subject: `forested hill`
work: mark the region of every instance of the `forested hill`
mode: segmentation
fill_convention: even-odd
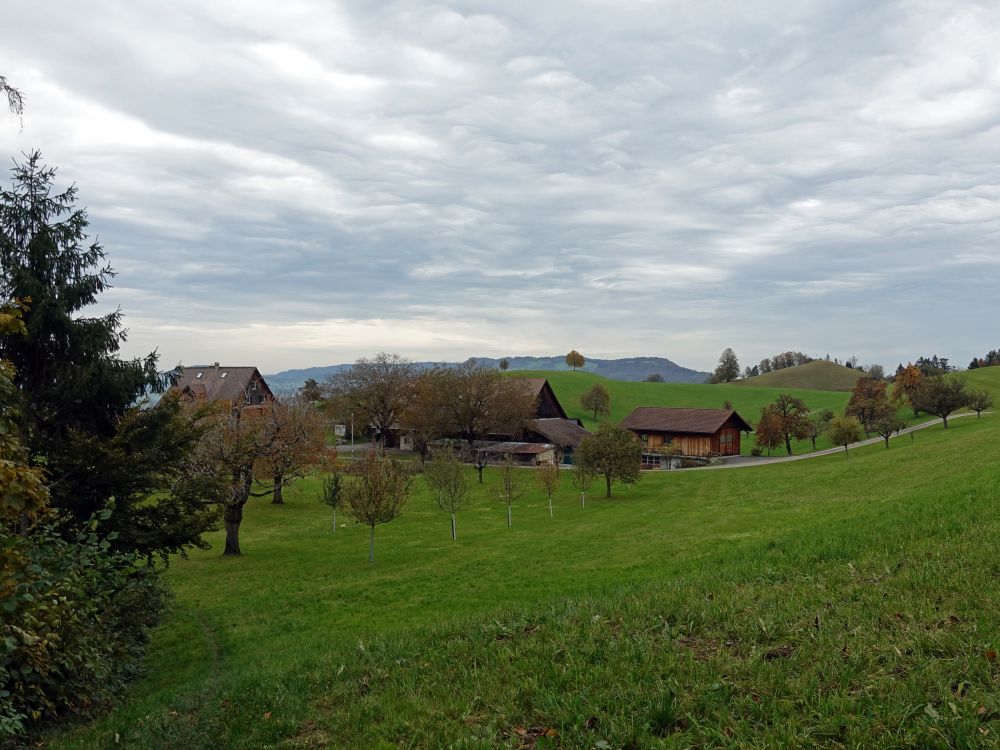
[[[588,359],[583,369],[610,379],[628,381],[642,381],[652,374],[659,374],[666,383],[702,383],[711,374],[683,367],[668,359],[661,357],[632,357],[617,359]],[[299,388],[309,378],[321,381],[330,375],[350,367],[350,363],[335,365],[289,370],[264,376],[272,389],[285,392]],[[526,356],[508,357],[509,370],[568,370],[564,355],[545,357],[532,357]],[[479,362],[494,367],[499,366],[500,358],[474,357]],[[426,367],[438,363],[420,362],[417,366]]]

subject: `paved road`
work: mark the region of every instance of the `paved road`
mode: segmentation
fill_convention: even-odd
[[[765,457],[743,456],[726,459],[725,463],[701,467],[693,467],[679,471],[702,471],[726,469],[734,469],[804,460],[843,452],[842,446],[798,455],[774,457]],[[933,426],[942,424],[941,418],[929,421],[905,428],[890,438],[893,440],[910,433]],[[884,442],[881,436],[871,438],[848,445],[850,449],[876,444]],[[977,416],[972,412],[964,412],[949,416],[950,421],[957,419]]]

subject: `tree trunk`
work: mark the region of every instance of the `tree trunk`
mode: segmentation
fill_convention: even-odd
[[[283,475],[279,473],[276,473],[273,478],[273,487],[272,504],[284,504],[283,497]]]
[[[511,506],[509,503],[507,506],[507,524],[509,528],[512,527],[512,519]]]
[[[848,447],[845,443],[844,447],[845,453],[845,458],[849,457],[848,454]]]
[[[336,513],[336,509],[333,509],[333,521],[332,532],[335,533],[337,529]]]
[[[226,533],[226,537],[223,556],[236,556],[241,555],[239,539],[239,530],[243,517],[243,504],[227,505],[224,514],[224,525]]]
[[[454,512],[451,515],[451,530],[452,540],[456,541],[457,539],[456,520]]]
[[[550,514],[550,518],[554,517],[553,506],[552,501],[552,497],[550,494],[548,497],[548,502]]]
[[[816,448],[816,441],[817,439],[814,435],[811,439],[813,451],[814,450],[815,452]]]
[[[476,466],[475,468],[477,469],[478,473],[478,482],[483,485],[483,473],[485,466]]]
[[[792,455],[792,450],[790,436],[786,434],[785,439],[786,451],[788,455]]]
[[[605,475],[606,481],[606,498],[612,498],[611,489],[611,477],[610,473]]]
[[[370,547],[369,562],[372,563],[374,562],[374,540],[375,526],[372,524],[370,534]]]
[[[885,445],[885,446],[888,450],[889,447],[889,442],[891,435],[884,435]]]
[[[946,429],[948,428],[947,415],[943,415],[942,418],[943,423],[943,427]]]

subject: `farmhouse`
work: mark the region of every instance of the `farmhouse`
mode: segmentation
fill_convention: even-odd
[[[211,403],[218,402],[231,402],[233,406],[248,405],[257,405],[274,400],[274,395],[256,367],[224,367],[217,362],[207,366],[183,367],[167,393],[179,393],[181,400]]]
[[[477,445],[477,453],[484,457],[491,462],[502,461],[509,457],[517,464],[528,466],[535,466],[545,463],[553,463],[556,459],[556,447],[550,444],[504,441],[502,442],[488,443]]]
[[[700,457],[727,455],[739,455],[741,432],[751,432],[753,428],[732,409],[716,409],[637,407],[621,422],[621,426],[634,432],[644,445],[643,465],[651,467],[660,467],[663,449],[673,449],[678,455]]]

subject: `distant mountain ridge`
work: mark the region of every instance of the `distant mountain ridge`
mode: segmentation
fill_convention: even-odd
[[[683,367],[668,359],[661,357],[631,357],[616,359],[587,359],[584,367],[580,369],[611,379],[636,382],[645,380],[651,374],[659,374],[666,383],[702,383],[711,374]],[[273,390],[287,392],[299,389],[309,377],[321,382],[329,376],[350,368],[352,364],[333,365],[287,370],[264,376]],[[519,356],[507,357],[510,371],[523,370],[570,370],[565,361],[565,355],[544,357]],[[474,357],[477,362],[492,367],[499,367],[500,358]],[[436,362],[416,362],[417,367],[424,368],[442,363]]]

